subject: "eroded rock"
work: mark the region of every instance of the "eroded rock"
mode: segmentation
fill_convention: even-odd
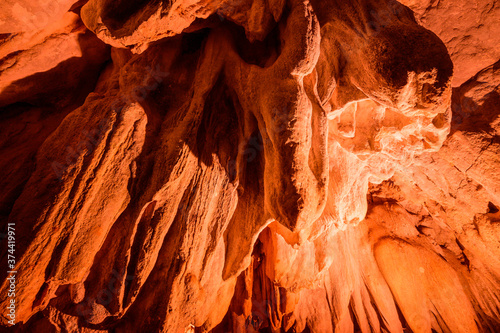
[[[441,13],[447,5],[386,0],[326,1],[102,1],[60,4],[50,11],[51,23],[32,24],[12,12],[22,4],[3,4],[8,21],[0,44],[0,122],[4,194],[0,198],[0,219],[16,225],[16,327],[17,331],[120,332],[251,332],[256,331],[387,332],[483,332],[499,329],[499,177],[498,172],[499,98],[498,59],[494,46],[473,68],[464,69],[479,49],[476,42],[497,18],[495,5],[478,4],[484,23],[474,31],[475,41],[467,45],[465,35],[472,22],[464,22],[454,31]],[[2,283],[0,305],[6,308],[8,282]],[[34,3],[29,9],[39,16],[50,7]],[[449,14],[462,16],[471,8],[465,5]],[[9,317],[2,313],[2,326],[9,326]]]

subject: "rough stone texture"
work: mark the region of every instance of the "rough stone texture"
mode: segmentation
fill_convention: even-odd
[[[0,180],[1,258],[7,263],[8,222],[16,228],[16,325],[12,328],[5,310],[1,313],[1,330],[27,332],[496,332],[500,330],[500,91],[499,11],[497,2],[358,0],[113,1],[92,0],[45,3],[8,1],[0,5]],[[4,268],[0,290],[0,309],[9,305],[7,273]]]
[[[418,21],[425,27],[436,33],[446,45],[455,66],[455,73],[452,84],[457,87],[464,83],[478,72],[496,62],[500,57],[500,2],[493,1],[441,0],[437,1],[427,0],[402,0],[400,2],[412,9]]]

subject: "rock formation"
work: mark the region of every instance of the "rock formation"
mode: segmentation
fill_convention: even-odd
[[[500,328],[500,12],[498,1],[362,0],[152,0],[5,1],[0,16],[0,204],[2,273],[0,330],[22,332],[430,332],[498,332]],[[15,296],[8,296],[12,282],[9,271],[15,271]],[[14,298],[15,321],[7,309]],[[14,257],[15,268],[6,265]]]

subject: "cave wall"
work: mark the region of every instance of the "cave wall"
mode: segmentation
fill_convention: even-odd
[[[16,324],[12,326],[7,311],[2,311],[0,330],[24,332],[495,332],[500,331],[500,5],[497,1],[355,0],[276,0],[66,1],[8,1],[0,5],[0,193],[1,262],[8,263],[8,224],[16,229]],[[3,269],[0,305],[5,310],[10,302],[8,274]]]

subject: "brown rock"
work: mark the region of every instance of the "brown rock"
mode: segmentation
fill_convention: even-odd
[[[16,314],[14,327],[7,311],[0,313],[2,329],[23,332],[406,332],[494,332],[500,330],[500,167],[500,78],[496,36],[485,37],[496,29],[497,4],[382,0],[328,1],[309,0],[167,1],[92,0],[49,4],[10,2],[0,5],[0,159],[0,220],[3,226],[2,262],[9,260],[8,226],[15,226]],[[0,289],[0,307],[7,310],[11,281],[5,268]]]

